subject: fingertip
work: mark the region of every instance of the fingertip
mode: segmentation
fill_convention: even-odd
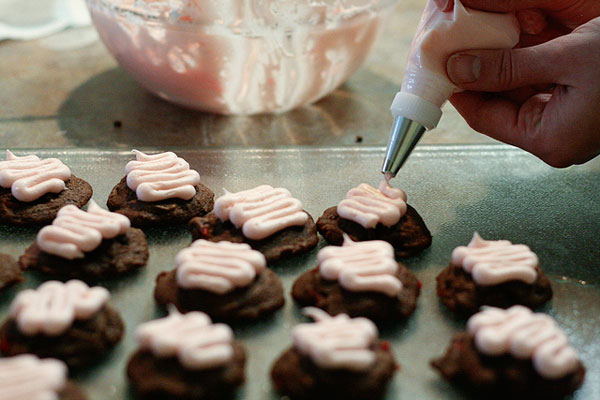
[[[546,18],[543,13],[539,10],[535,9],[528,9],[524,10],[516,11],[516,16],[519,22],[520,28],[522,33],[530,35],[537,35],[544,31],[547,26],[547,22]]]
[[[475,55],[464,53],[456,53],[449,58],[446,65],[446,72],[451,81],[458,86],[468,84],[475,83],[479,78],[481,70],[481,60]]]
[[[485,94],[474,92],[464,91],[462,92],[454,93],[449,99],[453,106],[460,112],[463,110],[467,112],[475,107],[481,101],[481,97]]]
[[[465,91],[451,96],[450,100],[453,105],[462,116],[471,128],[492,138],[509,144],[518,145],[518,122],[519,106],[511,101],[495,95],[487,93]]]

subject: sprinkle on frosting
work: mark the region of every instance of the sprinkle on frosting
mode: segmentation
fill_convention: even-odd
[[[127,180],[127,184],[130,189],[136,192],[137,198],[142,201],[153,202],[173,198],[179,198],[185,200],[190,200],[195,196],[196,192],[195,186],[200,183],[200,177],[198,172],[189,168],[189,164],[184,160],[172,152],[166,152],[152,155],[148,155],[138,150],[132,150],[136,157],[136,161],[130,161],[126,166]]]
[[[376,327],[370,320],[363,318],[350,318],[345,314],[340,314],[334,317],[330,316],[322,310],[312,307],[304,308],[304,313],[314,319],[316,323],[306,323],[297,325],[292,331],[293,343],[298,351],[310,357],[317,366],[326,369],[346,369],[358,372],[368,370],[375,362],[375,352],[370,348],[379,334]]]
[[[0,398],[3,400],[59,400],[58,394],[65,386],[67,379],[67,368],[64,362],[54,359],[40,359],[36,356],[31,354],[24,354],[6,358],[0,358]]]
[[[185,368],[197,370],[210,369],[222,366],[231,360],[233,356],[233,333],[229,326],[219,323],[214,325],[205,313],[194,311],[182,315],[172,307],[168,317],[147,322],[139,326],[136,331],[137,339],[143,349],[148,349],[157,357],[167,358],[177,356],[180,362]]]
[[[73,205],[67,205],[60,209],[52,224],[41,229],[38,233],[36,241],[38,245],[44,252],[68,259],[83,258],[85,252],[89,252],[97,248],[104,239],[110,239],[125,233],[130,226],[130,221],[126,216],[102,209],[92,200],[89,205],[87,213]]]
[[[72,324],[75,319],[81,320],[90,318],[104,307],[110,296],[108,290],[102,287],[88,287],[84,282],[77,280],[71,280],[65,283],[57,281],[47,281],[34,290],[30,289],[20,292],[12,303],[10,311],[11,317],[15,318],[19,329],[24,334],[32,336],[40,333],[50,336],[56,336],[65,332]]]
[[[21,157],[16,156],[8,150],[6,150],[6,161],[0,161],[0,186],[4,188],[10,188],[12,194],[17,200],[25,202],[31,202],[36,200],[48,193],[59,193],[65,189],[65,183],[71,176],[70,169],[59,160],[55,158],[51,158],[42,160],[38,157],[34,155],[30,155]]]
[[[537,279],[537,272],[535,268],[539,263],[537,255],[532,252],[528,246],[521,244],[513,244],[508,240],[490,241],[483,240],[476,231],[468,246],[459,246],[452,252],[452,264],[463,267],[466,272],[471,273],[475,283],[482,285],[494,285],[508,281],[517,280],[531,284]]]
[[[247,243],[233,243],[226,241],[215,243],[206,240],[200,239],[193,242],[191,246],[180,251],[176,257],[177,270],[176,275],[178,285],[185,289],[200,289],[222,294],[229,292],[238,287],[244,287],[253,282],[257,274],[263,271],[266,266],[266,260],[263,254],[251,248]]]
[[[509,353],[518,359],[532,359],[535,370],[543,377],[547,379],[558,379],[574,371],[578,363],[578,357],[576,352],[569,344],[566,336],[550,316],[540,313],[534,313],[529,309],[523,306],[514,306],[505,310],[493,307],[487,307],[482,311],[472,316],[467,323],[468,332],[474,336],[475,343],[478,350],[487,355],[497,356]]]
[[[346,198],[339,203],[337,207],[337,212],[340,217],[356,222],[367,229],[374,228],[379,222],[388,227],[397,223],[406,212],[407,208],[406,201],[406,194],[400,189],[392,188],[386,180],[382,180],[377,190],[365,182],[347,192]]]
[[[341,286],[350,291],[372,291],[381,292],[391,297],[396,296],[402,289],[402,283],[395,275],[399,267],[394,256],[394,248],[388,243],[384,241],[377,241],[354,242],[345,234],[343,246],[326,246],[318,252],[319,270],[322,277],[329,280],[338,280]]]
[[[293,198],[288,190],[283,188],[276,188],[266,185],[262,185],[255,188],[235,193],[227,192],[215,201],[214,210],[215,215],[222,221],[230,220],[237,228],[241,228],[245,237],[254,240],[261,240],[287,227],[304,225],[308,219],[308,215],[303,210],[300,200]]]

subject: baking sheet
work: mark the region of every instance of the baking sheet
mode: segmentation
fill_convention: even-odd
[[[505,239],[529,245],[537,254],[553,285],[554,299],[543,310],[556,318],[578,350],[588,370],[584,386],[574,395],[574,399],[600,399],[600,222],[600,160],[562,170],[553,169],[523,151],[500,145],[479,146],[420,146],[392,184],[406,191],[409,203],[419,211],[434,236],[432,247],[419,256],[405,262],[424,285],[416,312],[407,322],[381,332],[381,337],[390,341],[401,368],[389,388],[386,399],[459,399],[464,396],[441,379],[429,366],[429,360],[442,354],[453,333],[464,328],[464,320],[457,319],[440,305],[435,294],[435,276],[447,265],[453,248],[468,243],[475,230],[486,239]],[[271,150],[244,149],[214,150],[174,150],[200,172],[202,180],[219,196],[224,190],[239,191],[264,183],[288,188],[316,220],[323,211],[343,198],[347,190],[363,181],[377,186],[381,176],[379,172],[384,148],[287,148]],[[134,330],[138,323],[165,315],[153,303],[154,278],[160,271],[173,268],[175,253],[190,243],[191,237],[185,227],[147,230],[151,256],[147,268],[131,276],[103,283],[111,292],[113,305],[120,310],[126,323],[125,339],[98,365],[74,377],[93,399],[131,399],[124,371],[128,357],[136,348]],[[234,328],[237,338],[244,342],[248,348],[247,382],[239,392],[239,399],[279,399],[271,388],[269,373],[272,361],[291,344],[290,333],[294,325],[305,320],[288,295],[296,276],[316,265],[316,249],[307,255],[272,266],[283,282],[286,292],[286,306],[268,320],[252,325]],[[94,188],[94,199],[103,206],[112,187],[124,174],[124,165],[133,157],[130,152],[87,150],[27,150],[43,158],[58,157],[69,166],[74,174],[87,180]],[[37,230],[0,226],[0,251],[18,257],[35,238]],[[34,273],[26,272],[26,281],[0,294],[0,316],[4,320],[10,302],[20,290],[38,286],[42,281]]]

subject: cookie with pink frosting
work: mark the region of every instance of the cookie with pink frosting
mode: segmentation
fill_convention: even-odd
[[[354,242],[345,234],[343,246],[326,246],[320,250],[317,257],[319,264],[317,268],[307,271],[296,280],[292,288],[292,296],[301,306],[314,306],[324,310],[331,315],[346,314],[352,317],[366,317],[380,324],[388,324],[404,320],[414,312],[421,285],[413,273],[396,261],[394,248],[386,241],[374,241]]]
[[[487,305],[504,308],[519,304],[532,308],[540,307],[552,298],[553,292],[550,282],[540,267],[537,255],[527,246],[523,244],[514,244],[507,240],[484,240],[476,232],[467,246],[460,246],[453,250],[450,264],[437,277],[437,293],[442,303],[452,311],[465,315],[469,315],[478,311],[482,305]]]
[[[40,359],[36,356],[31,354],[24,354],[0,359],[0,399],[5,400],[87,400],[85,393],[76,385],[68,379],[68,371],[64,362],[56,359]]]
[[[166,152],[149,155],[137,150],[133,150],[137,160],[130,161],[125,168],[126,176],[112,189],[107,202],[108,209],[122,214],[130,219],[132,226],[143,227],[184,224],[196,216],[203,216],[212,210],[214,202],[214,195],[212,191],[200,182],[200,174],[195,170],[191,169],[187,162],[172,152]]]
[[[383,179],[377,189],[365,183],[348,191],[346,197],[336,206],[327,209],[317,221],[318,231],[322,234],[329,244],[340,246],[343,242],[343,235],[347,234],[353,241],[382,240],[389,242],[395,249],[397,258],[404,258],[416,255],[431,245],[432,237],[422,218],[415,209],[406,203],[407,199],[406,194],[400,189],[393,188]]]
[[[523,306],[514,306],[507,309],[485,307],[478,313],[471,316],[467,323],[466,331],[455,335],[444,355],[432,361],[431,365],[446,379],[458,385],[478,398],[560,399],[572,393],[583,384],[585,369],[576,351],[570,344],[566,335],[551,317],[542,313],[535,313]]]
[[[105,356],[107,352],[121,340],[124,332],[124,324],[118,312],[108,304],[110,297],[108,290],[102,287],[90,287],[80,280],[72,280],[65,283],[57,281],[47,281],[34,290],[30,289],[21,291],[11,303],[8,319],[0,326],[0,350],[4,356],[10,356],[27,353],[34,354],[42,358],[56,358],[62,360],[71,368],[85,367],[96,362]]]
[[[317,245],[318,241],[316,226],[311,216],[303,209],[301,201],[293,197],[286,188],[277,188],[267,185],[261,185],[254,188],[237,192],[230,192],[226,191],[224,195],[216,199],[213,213],[192,219],[189,224],[193,239],[204,239],[215,242],[222,241],[228,241],[236,243],[247,243],[254,249],[264,254],[269,264],[284,258],[309,251]]]
[[[180,251],[175,258],[176,266],[175,270],[162,272],[157,276],[154,294],[157,303],[163,306],[173,305],[182,312],[201,311],[209,315],[215,321],[244,321],[255,320],[270,314],[282,307],[284,303],[283,286],[276,274],[266,266],[266,256],[244,243],[233,243],[225,241],[215,242],[200,239],[195,241],[188,247]]]
[[[66,205],[71,204],[79,208],[83,207],[92,196],[92,188],[87,182],[73,175],[68,167],[56,158],[41,159],[34,155],[17,156],[7,149],[5,161],[0,161],[0,224],[25,226],[49,224],[56,217],[57,211]]]
[[[91,200],[86,212],[71,205],[63,207],[58,213],[51,225],[47,225],[38,232],[36,240],[18,260],[22,269],[33,269],[53,278],[65,279],[76,278],[91,282],[123,275],[145,266],[149,255],[146,237],[142,230],[131,227],[129,219],[121,214],[104,210]]]
[[[219,400],[233,397],[237,389],[245,380],[245,368],[246,356],[244,347],[234,339],[233,332],[229,326],[221,323],[214,324],[206,314],[197,311],[181,314],[173,309],[167,317],[143,323],[136,328],[136,336],[139,348],[131,357],[127,366],[127,375],[137,399],[160,399]]]
[[[292,331],[293,346],[284,352],[274,363],[271,370],[271,377],[275,390],[280,394],[288,397],[293,400],[327,400],[336,399],[375,400],[384,397],[387,385],[398,368],[388,342],[379,341],[377,327],[367,318],[351,318],[342,313],[334,317],[317,308],[310,307],[303,310],[305,314],[313,318],[316,322],[299,324]]]

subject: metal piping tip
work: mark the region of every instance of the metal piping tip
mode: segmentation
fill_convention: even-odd
[[[382,172],[388,182],[391,178],[395,177],[398,172],[405,162],[426,129],[422,124],[407,118],[401,116],[397,116],[394,121],[390,135],[390,138],[382,168]]]

